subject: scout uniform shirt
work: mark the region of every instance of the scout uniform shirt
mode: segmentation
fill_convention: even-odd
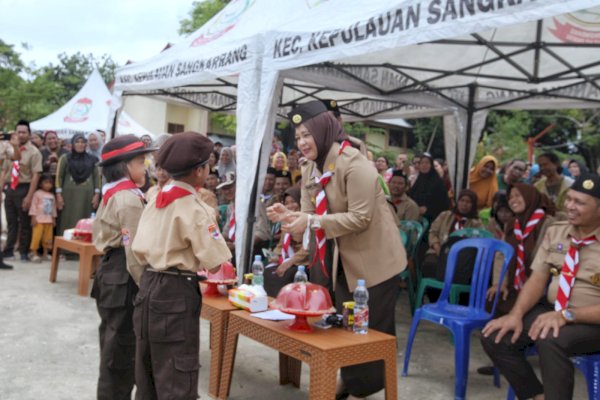
[[[93,240],[94,244],[99,251],[105,252],[111,248],[124,247],[127,263],[127,269],[134,280],[138,285],[144,268],[136,259],[131,251],[131,243],[136,234],[138,222],[144,209],[143,200],[130,190],[121,190],[112,195],[105,206],[102,201],[93,224]]]
[[[377,178],[377,172],[357,149],[348,146],[339,154],[341,144],[333,143],[325,159],[324,168],[334,173],[330,181],[325,187],[328,209],[328,214],[321,218],[321,226],[328,239],[335,239],[336,247],[333,254],[332,277],[334,285],[337,279],[338,255],[341,259],[350,293],[355,290],[357,279],[365,279],[368,289],[401,273],[407,265],[406,255],[394,217]],[[314,179],[322,175],[314,161],[307,161],[302,167],[303,184],[301,194],[301,210],[306,213],[315,214],[316,198],[321,189],[320,185]]]
[[[535,258],[531,266],[532,270],[551,274],[551,281],[547,293],[547,299],[553,305],[557,295],[560,275],[554,275],[561,270],[570,247],[571,234],[580,239],[594,234],[600,240],[600,226],[589,235],[582,235],[577,228],[564,221],[554,223],[549,227]],[[599,241],[579,249],[579,267],[568,304],[569,308],[583,307],[600,304],[600,248],[600,241]]]
[[[429,231],[428,242],[431,247],[435,243],[442,245],[446,242],[451,232],[452,227],[456,223],[455,212],[450,210],[441,213],[432,223]],[[473,218],[468,218],[463,227],[464,228],[483,228],[483,224],[479,219]]]
[[[196,272],[201,269],[214,269],[229,260],[232,256],[218,227],[213,209],[201,201],[193,187],[181,181],[172,181],[171,185],[186,190],[192,194],[175,199],[163,208],[157,208],[156,203],[158,196],[149,203],[143,213],[138,226],[138,232],[134,239],[132,249],[139,262],[143,265],[148,265],[157,270],[165,270],[173,266],[180,270]]]
[[[416,202],[409,197],[405,192],[400,198],[398,203],[392,199],[392,202],[396,208],[396,214],[398,223],[403,220],[408,220],[419,221],[419,207]]]
[[[19,163],[19,184],[30,183],[35,173],[41,174],[43,170],[41,153],[29,140],[26,144],[21,146],[21,157]]]

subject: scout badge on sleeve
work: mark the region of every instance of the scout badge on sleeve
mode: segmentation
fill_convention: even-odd
[[[210,235],[214,240],[218,240],[222,237],[218,228],[216,224],[212,224],[208,226],[208,231]]]
[[[122,239],[122,243],[124,247],[128,247],[130,244],[131,239],[129,230],[125,228],[124,227],[121,231]]]

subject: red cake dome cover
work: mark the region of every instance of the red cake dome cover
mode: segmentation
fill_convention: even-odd
[[[236,272],[231,262],[224,262],[218,270],[217,272],[213,273],[207,272],[207,281],[215,281],[220,282],[233,280],[237,280]]]
[[[326,288],[320,285],[312,283],[307,283],[297,282],[288,284],[281,289],[275,301],[272,306],[279,309],[284,312],[295,314],[302,313],[319,315],[335,311],[329,293]]]
[[[95,221],[91,218],[87,218],[83,219],[80,219],[77,223],[75,229],[82,232],[87,232],[91,233],[93,229],[92,230],[93,221]]]

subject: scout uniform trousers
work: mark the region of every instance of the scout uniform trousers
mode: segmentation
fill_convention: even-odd
[[[18,238],[19,244],[19,253],[26,256],[29,252],[29,247],[31,243],[32,230],[31,223],[31,218],[27,210],[22,210],[22,203],[29,190],[30,183],[21,183],[13,190],[8,186],[5,192],[5,198],[4,202],[6,214],[7,230],[6,251],[12,252]]]
[[[131,399],[131,393],[134,385],[135,369],[135,338],[133,330],[133,300],[138,290],[136,284],[126,269],[126,256],[123,248],[113,248],[106,252],[96,273],[93,285],[91,296],[96,299],[97,307],[101,320],[99,329],[100,347],[100,367],[97,391],[97,400],[110,400]]]
[[[600,351],[600,325],[582,324],[568,324],[559,329],[559,337],[555,338],[551,331],[545,339],[539,339],[533,342],[527,333],[537,317],[541,314],[553,310],[552,306],[545,302],[536,306],[526,314],[523,320],[523,330],[515,344],[511,343],[512,332],[507,333],[502,339],[499,344],[495,344],[496,332],[487,338],[481,336],[482,346],[495,365],[510,383],[519,399],[531,398],[543,392],[546,400],[559,400],[572,399],[574,384],[574,369],[573,364],[569,357],[592,353]],[[540,360],[543,384],[538,379],[531,365],[527,360],[523,350],[535,343]]]
[[[136,340],[136,400],[197,400],[199,360],[199,321],[201,306],[201,297],[196,274],[188,271],[179,271],[175,268],[171,268],[164,273],[146,269],[142,275],[139,292],[135,300],[134,325]]]

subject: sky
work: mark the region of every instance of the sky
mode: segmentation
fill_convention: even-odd
[[[98,58],[104,54],[109,54],[120,65],[124,65],[128,60],[140,61],[159,53],[168,42],[175,43],[182,38],[178,35],[179,21],[187,17],[192,7],[193,0],[55,0],[48,1],[32,0],[0,0],[0,39],[9,44],[15,45],[14,49],[21,54],[22,60],[27,64],[33,62],[39,67],[50,63],[57,64],[58,60],[57,55],[65,51],[69,56],[79,51],[85,54],[91,53]],[[21,43],[28,43],[30,50],[22,48]]]

